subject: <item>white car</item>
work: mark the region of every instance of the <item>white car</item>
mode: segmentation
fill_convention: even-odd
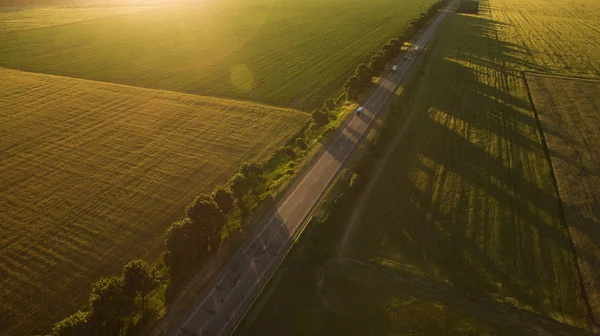
[[[398,67],[397,65],[393,65],[392,67],[392,71],[394,72],[397,71]]]

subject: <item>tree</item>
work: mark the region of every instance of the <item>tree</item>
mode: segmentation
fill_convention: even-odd
[[[249,192],[250,188],[250,184],[246,176],[240,173],[236,173],[233,177],[230,184],[232,192],[235,197],[238,201],[243,207],[243,196]]]
[[[165,246],[168,252],[166,255],[166,260],[172,275],[177,273],[190,263],[198,254],[193,241],[191,229],[192,224],[189,218],[175,222],[174,222],[168,230],[165,239]],[[206,245],[202,242],[197,242],[198,245]]]
[[[89,335],[93,333],[93,332],[88,320],[90,313],[88,312],[77,311],[77,312],[59,322],[55,324],[52,330],[52,336],[72,336]]]
[[[142,299],[142,311],[145,311],[146,305],[147,294],[157,285],[151,269],[145,260],[134,260],[126,264],[122,271],[124,293],[133,297],[140,294]]]
[[[329,118],[328,117],[325,113],[320,110],[314,110],[311,115],[312,115],[312,117],[315,122],[319,127],[324,125],[328,123],[329,122]]]
[[[384,70],[386,62],[385,57],[385,56],[382,52],[378,52],[378,53],[372,56],[369,61],[368,66],[370,69],[372,73],[378,73]]]
[[[215,189],[213,193],[213,198],[217,204],[224,214],[229,214],[233,210],[234,204],[234,198],[231,191],[224,187],[220,186]]]
[[[361,63],[356,69],[355,72],[355,76],[357,76],[359,80],[359,84],[361,88],[367,86],[371,84],[372,74],[371,70],[369,68],[365,63]]]
[[[131,313],[133,302],[132,298],[125,294],[123,288],[123,279],[120,277],[106,277],[98,280],[94,283],[89,300],[91,311],[91,319],[96,326],[106,334],[119,334],[121,329],[122,320]]]
[[[192,231],[195,237],[206,237],[212,252],[216,251],[221,242],[221,231],[225,223],[225,218],[223,213],[219,208],[217,204],[210,195],[202,194],[195,199],[186,209],[186,213],[192,224]]]
[[[259,187],[263,185],[265,181],[264,174],[264,169],[262,165],[258,163],[254,162],[247,162],[242,164],[240,171],[247,179],[249,181],[250,189],[256,194],[260,193]]]
[[[347,81],[345,82],[344,87],[344,92],[348,98],[352,100],[357,99],[360,93],[360,89],[361,85],[359,77],[356,75],[352,75],[354,76],[349,77]],[[314,119],[314,114],[313,117]]]
[[[324,101],[324,106],[323,108],[328,111],[332,111],[335,107],[336,105],[333,99],[328,99]]]

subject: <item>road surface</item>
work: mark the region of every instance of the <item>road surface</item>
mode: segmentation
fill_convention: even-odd
[[[343,164],[371,123],[393,95],[402,80],[436,30],[458,0],[454,0],[449,4],[404,55],[396,63],[398,68],[396,72],[390,72],[380,80],[375,90],[363,105],[364,109],[363,114],[359,115],[354,114],[341,128],[336,137],[319,156],[308,170],[290,190],[274,210],[267,222],[257,230],[223,270],[221,274],[199,301],[175,335],[180,336],[190,335],[205,336],[225,335],[232,331],[260,290],[292,245],[293,239],[306,223],[306,218],[341,168]]]

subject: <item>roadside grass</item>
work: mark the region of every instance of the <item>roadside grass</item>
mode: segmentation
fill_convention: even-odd
[[[600,320],[600,220],[598,212],[599,206],[600,173],[598,167],[600,160],[600,133],[599,129],[600,121],[600,80],[588,80],[570,77],[559,77],[528,73],[526,77],[534,105],[539,117],[551,160],[566,220],[573,243],[583,282],[596,323]]]
[[[196,5],[182,5],[123,16],[3,35],[0,47],[0,66],[16,69],[197,94],[257,101],[273,105],[309,110],[322,106],[324,100],[340,95],[344,83],[359,63],[368,61],[370,56],[392,37],[398,36],[409,20],[417,17],[436,0],[376,0],[372,1],[348,0],[333,3],[328,0],[299,1],[289,0],[227,0],[223,1],[203,1]]]
[[[129,14],[147,10],[155,7],[139,5],[137,6],[18,6],[0,7],[0,35],[10,33],[27,30],[44,28],[48,27],[104,18]]]
[[[581,75],[598,74],[598,31],[593,28],[600,3],[586,0],[563,2],[500,0],[481,0],[478,15],[450,15],[423,56],[418,83],[414,78],[408,83],[415,88],[390,109],[409,109],[411,115],[391,128],[397,131],[401,124],[407,131],[393,149],[381,174],[364,197],[363,211],[354,214],[359,221],[344,255],[338,256],[336,250],[353,211],[359,208],[356,196],[333,204],[331,212],[300,240],[237,331],[239,335],[274,334],[282,330],[294,335],[319,334],[490,334],[527,334],[586,335],[594,330],[582,290],[567,227],[562,219],[559,198],[552,181],[552,174],[522,71],[559,71]],[[568,223],[570,231],[580,230],[581,246],[592,253],[597,249],[588,242],[598,235],[596,230]],[[457,315],[446,319],[446,311]],[[597,262],[595,254],[585,256]]]
[[[163,249],[164,231],[173,221],[183,217],[183,209],[199,193],[212,191],[217,184],[223,183],[238,169],[241,162],[268,158],[289,137],[307,123],[310,117],[299,111],[239,101],[205,97],[9,70],[0,68],[0,141],[3,157],[0,166],[3,187],[0,196],[5,207],[0,213],[0,270],[2,291],[0,295],[0,326],[9,334],[32,334],[46,331],[47,326],[72,313],[86,302],[91,282],[101,277],[119,273],[124,264],[135,257],[155,261]]]

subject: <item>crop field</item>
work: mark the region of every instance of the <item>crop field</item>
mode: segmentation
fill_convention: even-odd
[[[0,7],[0,35],[10,33],[27,30],[44,28],[52,26],[68,24],[97,19],[134,13],[150,9],[152,7],[144,6],[134,6],[92,7],[78,7],[38,6],[29,6],[27,7]]]
[[[563,204],[565,219],[568,224],[585,288],[596,320],[600,320],[600,218],[598,212],[599,206],[600,172],[598,168],[600,161],[600,117],[598,113],[600,109],[600,81],[596,81],[565,77],[557,77],[532,74],[528,74],[527,79],[533,101],[541,122],[557,181],[559,193]]]
[[[489,19],[494,23],[498,37],[503,43],[504,60],[506,65],[524,70],[535,70],[543,72],[596,76],[600,75],[600,29],[598,29],[598,17],[600,17],[600,3],[595,0],[571,0],[565,1],[553,0],[549,1],[543,0],[524,1],[520,0],[490,0],[488,5]],[[480,14],[482,6],[480,1]]]
[[[3,35],[0,47],[0,66],[16,69],[167,90],[256,101],[272,105],[291,107],[306,110],[321,106],[324,100],[339,95],[343,84],[359,63],[364,62],[390,38],[398,35],[409,20],[417,16],[436,0],[376,0],[372,1],[354,0],[335,1],[323,0],[300,1],[294,0],[227,0],[223,1],[202,1],[198,4],[164,8],[135,14]]]
[[[173,221],[183,217],[183,209],[198,193],[211,191],[215,185],[226,181],[243,161],[265,158],[288,137],[306,123],[309,116],[303,112],[245,102],[198,96],[10,70],[0,68],[0,144],[3,155],[0,163],[1,189],[0,233],[0,335],[33,334],[47,331],[48,326],[70,314],[86,302],[91,282],[101,277],[119,273],[124,264],[135,257],[154,261],[163,249],[164,231]]]
[[[572,209],[565,224],[536,115],[530,103],[522,70],[531,70],[585,75],[598,74],[600,67],[600,33],[596,26],[600,3],[586,0],[560,1],[481,0],[478,15],[450,15],[420,62],[417,78],[408,84],[414,87],[411,97],[401,97],[396,109],[409,111],[398,132],[400,139],[390,150],[375,180],[371,180],[359,202],[343,209],[339,218],[327,218],[288,258],[240,327],[239,335],[277,334],[276,330],[285,330],[292,335],[323,334],[389,335],[474,334],[517,334],[588,335],[593,329],[589,308],[585,301],[569,233],[578,232],[573,238],[578,251],[586,251],[583,256],[592,268],[598,260],[598,246],[589,242],[598,237],[595,218],[570,223],[569,216],[595,216],[591,209],[593,195],[573,190],[571,204],[588,210]],[[575,91],[570,91],[555,108],[580,107],[592,102],[593,93],[584,93],[580,101],[574,103]],[[340,256],[336,252],[351,217],[357,224]],[[596,137],[584,128],[573,144]],[[580,172],[567,172],[562,188],[566,188]],[[580,149],[584,157],[595,155],[591,148],[598,145],[591,143]],[[591,112],[598,109],[587,106],[587,123],[594,128]],[[574,166],[595,169],[590,160]],[[597,284],[597,277],[584,274],[588,282]],[[570,116],[574,125],[582,112]]]

